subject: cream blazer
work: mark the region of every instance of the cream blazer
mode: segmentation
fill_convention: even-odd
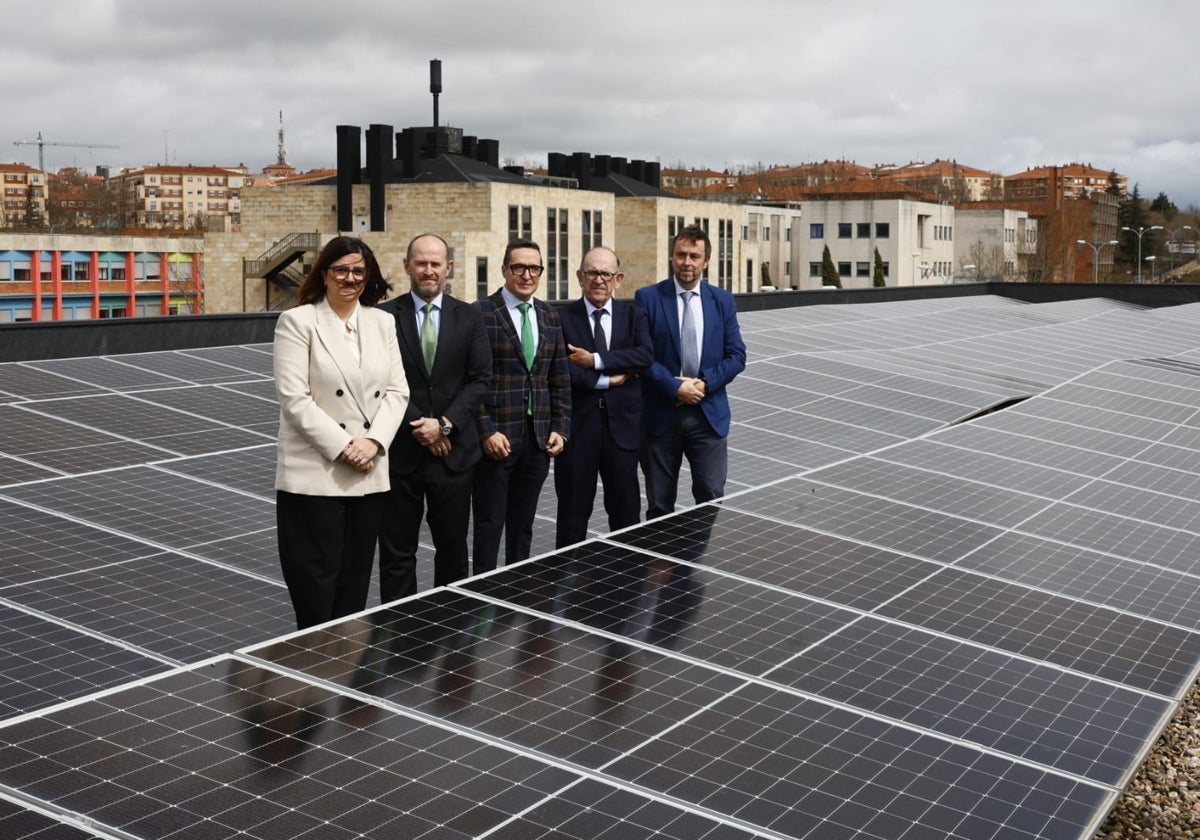
[[[345,326],[324,298],[314,304],[299,306],[281,313],[274,333],[274,375],[280,413],[275,489],[293,493],[326,496],[357,496],[389,490],[387,451],[407,409],[409,391],[399,350],[393,315],[360,305],[358,319],[362,366],[356,363],[344,339]],[[369,437],[384,447],[367,475],[336,459],[352,438]]]

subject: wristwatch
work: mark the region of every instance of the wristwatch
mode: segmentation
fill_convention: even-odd
[[[440,424],[440,431],[442,436],[447,437],[453,432],[454,426],[444,418],[442,418]]]

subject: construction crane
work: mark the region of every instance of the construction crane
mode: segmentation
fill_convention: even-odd
[[[116,145],[95,143],[59,142],[44,141],[41,133],[39,130],[36,140],[22,141],[14,141],[14,145],[38,145],[39,167],[40,171],[45,172],[44,159],[44,146],[55,146],[93,148],[105,148],[116,149],[121,147]]]

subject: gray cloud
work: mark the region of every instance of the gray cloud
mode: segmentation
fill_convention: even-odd
[[[1200,67],[1194,58],[1200,6],[1159,0],[1132,5],[1111,0],[989,4],[945,1],[830,3],[611,0],[602,6],[556,2],[404,4],[350,0],[332,4],[303,0],[177,4],[151,0],[10,0],[5,5],[6,31],[31,34],[0,55],[6,141],[31,139],[41,130],[48,140],[120,144],[120,150],[46,147],[47,166],[150,163],[245,164],[256,170],[274,160],[277,113],[285,113],[290,162],[302,169],[333,165],[335,124],[425,124],[432,118],[427,73],[430,57],[444,61],[440,117],[472,134],[499,139],[502,157],[543,161],[547,151],[585,150],[716,168],[846,158],[865,164],[946,158],[1008,174],[1038,165],[1078,161],[1123,172],[1149,196],[1165,190],[1179,205],[1200,204],[1200,111],[1194,107]],[[36,163],[34,146],[11,147],[7,159]]]

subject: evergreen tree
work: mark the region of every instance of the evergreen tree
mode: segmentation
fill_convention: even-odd
[[[1130,231],[1120,231],[1118,236],[1120,243],[1114,256],[1114,262],[1136,271],[1138,255],[1138,228],[1149,226],[1148,213],[1139,192],[1139,184],[1135,183],[1132,190],[1118,208],[1118,226],[1131,228]]]
[[[1178,208],[1169,198],[1166,193],[1160,191],[1159,195],[1149,204],[1149,211],[1161,214],[1164,220],[1168,222],[1172,221],[1178,212]]]
[[[829,247],[826,243],[823,253],[821,273],[823,285],[828,286],[833,286],[840,289],[842,286],[837,268],[833,261]]]
[[[873,287],[886,287],[884,272],[884,264],[877,246],[874,250],[873,271]]]

